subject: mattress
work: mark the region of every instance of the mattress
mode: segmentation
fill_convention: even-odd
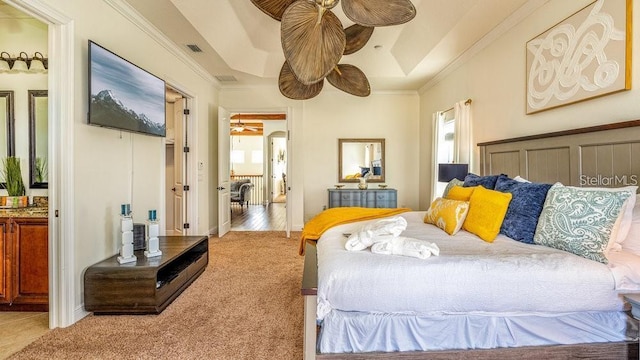
[[[358,231],[366,222],[347,224],[329,229],[318,241],[318,320],[323,326],[318,344],[320,352],[397,351],[460,348],[489,348],[499,346],[514,346],[626,340],[637,336],[637,332],[630,335],[624,302],[616,286],[624,282],[629,288],[629,281],[617,279],[623,271],[611,271],[615,264],[606,265],[559,250],[542,246],[521,243],[501,235],[491,243],[484,242],[475,235],[462,231],[451,237],[437,227],[423,223],[424,212],[402,213],[409,225],[402,235],[437,243],[441,254],[424,259],[400,256],[375,254],[368,250],[355,252],[344,250],[347,234]],[[450,341],[433,339],[434,332],[444,331]],[[543,334],[538,329],[554,329]]]

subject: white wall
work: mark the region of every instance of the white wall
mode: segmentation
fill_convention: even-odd
[[[203,174],[210,173],[209,123],[215,119],[218,93],[211,81],[203,78],[140,28],[102,0],[67,1],[63,0],[44,0],[45,3],[73,20],[75,35],[74,53],[75,71],[73,82],[75,105],[74,145],[75,219],[75,305],[79,312],[83,302],[82,275],[86,267],[117,253],[119,242],[117,217],[121,203],[131,203],[135,222],[144,221],[148,209],[164,209],[164,139],[86,125],[87,103],[87,41],[91,39],[124,58],[186,91],[194,97],[192,111],[197,137],[191,144],[193,153],[204,165]],[[207,234],[213,217],[210,213],[209,200],[210,176],[198,177],[197,197],[199,214],[199,220],[195,227],[195,233]],[[164,222],[164,215],[159,210],[158,217]]]
[[[436,85],[420,94],[420,120],[421,164],[430,164],[431,154],[431,117],[434,112],[450,108],[455,102],[469,98],[473,99],[472,108],[474,143],[623,121],[640,119],[640,72],[634,70],[640,68],[640,41],[640,27],[634,26],[632,90],[605,96],[530,115],[525,114],[526,88],[525,43],[590,3],[590,0],[569,1],[551,0],[511,29],[507,33],[450,74]],[[421,170],[420,204],[427,207],[430,197],[430,169],[428,165]],[[633,23],[640,24],[640,13],[634,10]]]
[[[14,92],[14,106],[15,156],[19,158],[21,162],[23,180],[26,190],[26,195],[32,195],[45,196],[49,193],[47,189],[29,189],[29,113],[28,90],[47,90],[48,84],[47,74],[25,73],[0,73],[0,90],[10,90]],[[47,25],[35,19],[1,19],[0,24],[0,51],[5,51],[15,58],[21,52],[26,52],[29,57],[33,57],[36,51],[41,53],[46,57],[48,53],[48,32]],[[6,190],[2,189],[2,194],[6,195]]]
[[[246,89],[222,89],[220,100],[221,106],[231,110],[266,109],[279,109],[291,107],[293,116],[290,120],[292,150],[286,155],[292,170],[287,179],[292,191],[291,198],[296,199],[292,209],[294,230],[300,230],[304,223],[320,212],[327,203],[327,190],[338,182],[338,138],[386,138],[386,182],[392,188],[398,189],[398,205],[418,209],[417,189],[418,185],[418,131],[419,99],[416,93],[379,93],[373,92],[369,97],[359,98],[333,89],[327,84],[321,94],[310,100],[296,101],[285,98],[279,93],[275,79],[273,87]],[[355,188],[356,184],[348,184]]]

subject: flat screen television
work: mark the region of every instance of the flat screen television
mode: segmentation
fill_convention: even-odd
[[[88,124],[162,137],[166,136],[165,101],[165,81],[133,64],[90,40],[89,41],[88,51],[89,59],[89,101]]]

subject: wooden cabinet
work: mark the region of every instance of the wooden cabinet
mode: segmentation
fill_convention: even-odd
[[[329,197],[329,208],[338,207],[356,207],[379,208],[397,208],[397,190],[393,189],[370,189],[365,190],[353,189],[328,189]]]
[[[119,314],[126,313],[133,314],[160,313],[185,289],[204,271],[208,263],[208,238],[204,236],[165,236],[159,238],[162,255],[157,257],[146,258],[141,250],[135,252],[138,261],[126,264],[118,264],[117,255],[91,266],[85,271],[84,280],[84,304],[86,310],[104,314]]]
[[[48,311],[48,218],[15,217],[17,218],[0,218],[0,254],[2,258],[2,266],[0,266],[0,311]]]

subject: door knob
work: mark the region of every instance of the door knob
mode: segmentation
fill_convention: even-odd
[[[174,187],[171,189],[174,193],[176,191],[176,187]]]
[[[222,187],[217,187],[217,190],[223,190],[226,188]]]

